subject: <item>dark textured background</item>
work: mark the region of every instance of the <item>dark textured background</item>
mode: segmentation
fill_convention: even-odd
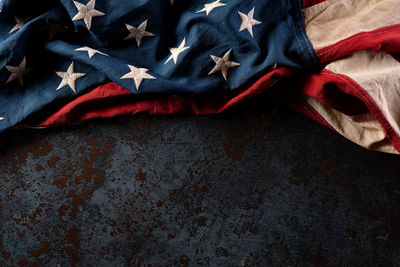
[[[0,234],[0,266],[283,266],[400,266],[400,157],[369,151],[354,144],[312,121],[263,97],[221,115],[200,117],[192,116],[140,116],[92,122],[70,127],[41,130],[12,130],[0,135]]]

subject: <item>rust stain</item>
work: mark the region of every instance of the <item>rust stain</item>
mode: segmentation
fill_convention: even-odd
[[[137,173],[136,176],[137,180],[142,181],[140,182],[145,182],[147,178],[147,174],[140,168]]]
[[[72,244],[74,246],[66,246],[65,249],[66,253],[73,258],[72,265],[72,266],[76,266],[76,262],[78,258],[78,253],[77,251],[80,245],[80,240],[78,236],[78,229],[75,227],[71,227],[73,228],[69,228],[66,235],[65,234],[64,240],[68,243]]]
[[[14,165],[18,165],[25,164],[28,157],[29,153],[31,153],[33,159],[37,159],[42,156],[46,156],[50,153],[53,148],[53,146],[48,140],[40,138],[40,136],[38,135],[34,135],[32,142],[31,142],[27,145],[19,147],[15,147],[13,150],[7,151],[6,157],[7,161],[13,161]]]
[[[88,144],[88,145],[97,147],[98,146],[100,145],[100,142],[96,140],[89,136],[89,138],[88,136],[85,140]]]
[[[36,250],[30,250],[29,253],[31,256],[35,258],[35,262],[30,266],[41,266],[40,261],[39,259],[41,255],[46,254],[50,257],[54,256],[50,253],[51,249],[51,246],[49,242],[44,240],[41,241],[42,247]]]
[[[53,182],[54,186],[55,185],[59,188],[65,188],[67,186],[68,176],[58,176],[57,178],[56,176]]]
[[[104,176],[104,170],[96,168],[93,167],[93,165],[98,158],[102,155],[106,155],[107,154],[109,149],[115,146],[113,145],[115,144],[105,144],[104,149],[91,148],[90,152],[89,157],[84,160],[84,164],[82,174],[78,176],[74,179],[76,184],[80,184],[84,179],[86,181],[85,184],[86,185],[93,180],[95,173],[99,172],[97,180],[102,179],[100,178]],[[100,144],[100,143],[93,141],[89,141],[93,144]]]
[[[75,170],[73,166],[69,166],[69,167],[63,169],[59,172],[57,172],[54,176],[53,184],[59,188],[61,189],[65,188],[72,183],[67,183],[70,181]]]
[[[100,184],[103,182],[103,178],[102,178],[98,175],[94,177],[94,182],[99,185]]]
[[[45,168],[41,165],[39,164],[37,164],[35,168],[38,172],[39,172]]]
[[[69,215],[74,219],[76,218],[77,214],[79,211],[79,206],[84,206],[86,205],[86,201],[85,200],[94,192],[95,188],[92,188],[81,194],[77,194],[75,190],[70,190],[67,195],[68,197],[72,198],[72,209]]]
[[[43,211],[44,210],[40,207],[37,207],[31,216],[29,216],[30,219],[35,220],[37,219],[35,218],[39,216],[40,217]]]
[[[72,243],[76,249],[77,248],[78,248],[80,244],[80,241],[78,237],[78,229],[75,227],[71,227],[73,228],[69,228],[66,235],[65,236],[64,240],[68,243]]]
[[[183,193],[183,188],[178,188],[180,189],[174,189],[170,192],[169,197],[170,198],[168,198],[170,202],[173,202],[178,203],[182,202],[183,198],[184,198]]]
[[[54,168],[56,167],[57,161],[61,160],[60,159],[60,157],[56,156],[55,156],[51,158],[47,161],[48,166]]]
[[[70,208],[69,207],[65,205],[61,205],[59,209],[57,211],[59,215],[60,216],[64,216],[66,211]]]
[[[53,182],[54,185],[59,188],[65,188],[67,187],[67,183],[68,179],[67,177],[56,177]]]
[[[22,258],[19,262],[18,260],[18,265],[22,267],[23,266],[27,265],[28,263],[28,261],[25,257],[23,260]]]
[[[180,261],[179,261],[182,265],[182,266],[186,267],[189,266],[190,260],[188,257],[189,256],[183,255],[180,257]]]
[[[31,146],[31,150],[33,157],[33,159],[38,159],[39,157],[46,156],[50,153],[54,146],[45,139],[43,139],[37,138],[40,140],[38,144],[34,144]]]
[[[2,257],[6,260],[10,258],[11,253],[7,251],[3,251],[2,253]]]

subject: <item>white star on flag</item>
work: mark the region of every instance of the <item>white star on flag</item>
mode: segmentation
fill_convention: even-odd
[[[253,26],[256,25],[263,23],[259,21],[258,21],[253,18],[255,9],[255,7],[253,7],[247,15],[239,11],[238,12],[239,16],[241,17],[242,21],[239,31],[239,32],[245,30],[246,28],[252,37],[253,37]]]
[[[141,84],[144,79],[157,79],[146,72],[149,70],[145,68],[137,68],[133,66],[128,64],[128,66],[130,70],[131,71],[120,78],[121,79],[133,79],[135,83],[136,89],[138,91]]]
[[[85,5],[76,1],[73,1],[75,5],[78,10],[78,13],[71,19],[74,21],[83,19],[88,29],[90,30],[93,16],[94,17],[101,16],[103,16],[106,14],[104,13],[94,9],[96,0],[91,0]]]
[[[77,79],[78,79],[86,75],[85,73],[75,73],[74,70],[74,63],[73,60],[71,64],[68,68],[67,72],[56,72],[57,75],[62,78],[62,80],[60,84],[56,90],[60,90],[61,89],[67,85],[69,85],[72,90],[76,93],[76,86],[75,84]]]
[[[89,59],[90,58],[91,58],[96,54],[100,54],[105,56],[109,56],[108,55],[102,52],[91,48],[86,46],[83,47],[75,49],[75,51],[84,51],[88,52]]]
[[[143,37],[150,37],[155,36],[153,33],[149,32],[146,31],[147,23],[147,18],[145,21],[140,24],[137,28],[132,26],[128,24],[125,24],[130,33],[129,34],[125,39],[126,40],[130,39],[135,38],[137,43],[138,47],[140,47]]]
[[[210,15],[208,14],[214,9],[218,7],[224,6],[227,4],[223,3],[220,3],[221,0],[216,0],[215,2],[209,3],[204,5],[204,8],[196,12],[197,13],[206,12],[206,15]]]
[[[7,69],[11,74],[6,82],[6,84],[7,84],[15,79],[17,79],[21,86],[23,86],[23,75],[33,70],[34,69],[28,68],[26,66],[26,58],[25,56],[19,65],[20,66],[9,66],[7,65],[5,66]]]
[[[175,64],[176,64],[179,56],[182,52],[190,48],[190,46],[185,47],[186,42],[185,39],[185,37],[181,43],[178,48],[170,48],[171,55],[170,56],[164,64],[167,64],[172,58]]]
[[[29,20],[27,19],[23,19],[16,17],[14,17],[17,23],[16,24],[10,31],[9,33],[13,33],[13,32],[18,30],[24,26]]]
[[[226,81],[228,78],[228,69],[234,67],[238,66],[241,64],[231,61],[230,62],[230,58],[232,49],[230,49],[222,58],[212,55],[210,55],[216,64],[216,66],[207,74],[209,75],[213,74],[217,72],[221,71],[224,78]]]

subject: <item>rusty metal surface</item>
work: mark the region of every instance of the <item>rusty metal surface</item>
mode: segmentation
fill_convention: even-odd
[[[368,151],[357,146],[317,124],[267,99],[261,99],[222,115],[205,117],[183,116],[159,117],[143,116],[87,123],[79,126],[42,130],[13,130],[0,135],[0,266],[277,266],[400,266],[400,157]]]

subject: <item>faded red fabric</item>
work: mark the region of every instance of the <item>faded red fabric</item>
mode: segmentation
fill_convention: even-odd
[[[304,8],[306,8],[325,1],[327,0],[302,0],[303,9]]]
[[[316,54],[320,62],[323,63],[329,62],[354,53],[358,51],[365,50],[385,51],[386,52],[395,53],[400,52],[400,24],[396,24],[391,26],[380,28],[376,30],[367,32],[362,32],[340,41],[334,44],[323,48],[316,51]]]
[[[44,118],[34,118],[35,122],[27,122],[28,124],[35,125],[39,127],[46,127],[64,124],[75,124],[87,120],[95,118],[106,118],[124,115],[131,115],[139,113],[158,114],[195,114],[199,115],[214,114],[222,112],[244,101],[266,92],[269,87],[281,78],[288,78],[290,75],[290,70],[286,68],[278,68],[266,74],[249,86],[229,92],[224,92],[219,94],[195,96],[161,96],[148,98],[136,95],[114,83],[110,83],[102,85],[81,96],[70,102],[49,116]]]
[[[300,87],[303,93],[317,99],[322,103],[330,107],[340,111],[340,108],[343,103],[339,103],[340,107],[335,105],[339,102],[333,102],[332,99],[324,95],[324,88],[329,84],[333,85],[344,94],[346,94],[349,99],[348,105],[354,105],[352,112],[356,111],[356,105],[364,104],[357,108],[367,108],[364,110],[358,110],[360,114],[369,111],[381,125],[385,131],[387,137],[390,141],[395,149],[400,152],[400,138],[388,121],[379,107],[371,97],[368,92],[352,79],[346,75],[334,73],[325,69],[319,73],[306,78],[301,87]],[[317,118],[313,118],[322,124]]]

